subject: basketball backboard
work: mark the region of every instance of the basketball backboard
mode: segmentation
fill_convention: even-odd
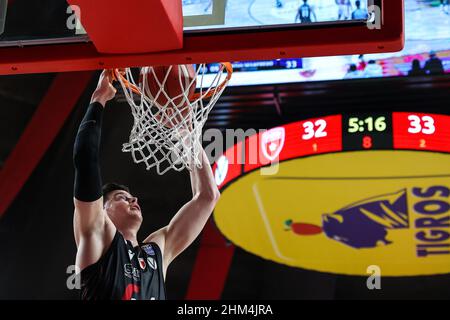
[[[0,74],[6,74],[90,70],[103,68],[163,64],[173,64],[300,57],[397,51],[403,48],[403,0],[187,0],[178,0],[171,3],[161,0],[108,1],[64,0],[0,0]]]

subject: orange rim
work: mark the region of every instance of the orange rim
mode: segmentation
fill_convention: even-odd
[[[227,83],[231,78],[233,70],[231,63],[227,62],[220,63],[224,66],[227,72],[227,75],[224,81],[214,88],[211,88],[207,94],[203,95],[200,93],[195,93],[190,100],[192,102],[200,98],[206,99],[211,97],[218,91],[222,90]],[[121,81],[126,87],[130,89],[136,94],[140,95],[142,94],[138,87],[132,83],[128,81],[124,75],[125,73],[124,69],[111,69],[112,77],[113,81]]]
[[[227,62],[222,62],[221,64],[225,67],[227,71],[227,75],[225,80],[220,84],[217,87],[210,89],[209,93],[203,96],[199,93],[195,93],[192,98],[191,102],[196,100],[201,97],[204,99],[210,98],[212,96],[218,91],[222,90],[222,89],[227,83],[231,78],[233,71],[233,69],[231,63]]]
[[[141,95],[141,92],[137,86],[131,83],[126,79],[124,75],[125,73],[124,69],[113,69],[112,72],[112,78],[114,81],[118,81],[122,82],[125,86],[129,88],[136,94]]]

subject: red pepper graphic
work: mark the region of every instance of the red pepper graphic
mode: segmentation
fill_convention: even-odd
[[[301,235],[312,235],[319,234],[322,232],[322,228],[319,226],[311,224],[306,223],[294,222],[290,219],[285,221],[285,229],[286,231],[291,230],[296,234]]]

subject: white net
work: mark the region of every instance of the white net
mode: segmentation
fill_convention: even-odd
[[[205,64],[199,65],[195,71],[191,65],[175,65],[167,67],[144,67],[139,69],[139,81],[135,82],[134,70],[128,68],[120,70],[115,70],[114,76],[120,83],[126,98],[131,107],[134,122],[128,142],[123,144],[122,152],[130,152],[135,163],[145,163],[147,171],[155,166],[157,173],[161,175],[171,169],[180,171],[186,168],[191,171],[194,166],[201,167],[200,154],[202,129],[207,119],[209,113],[221,95],[231,77],[232,69],[230,63],[223,63],[218,66],[218,71],[215,75],[208,74],[208,81],[205,76],[207,69]]]

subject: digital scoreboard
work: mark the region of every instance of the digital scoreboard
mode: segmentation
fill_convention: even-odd
[[[218,186],[222,187],[241,175],[274,162],[319,154],[334,152],[366,150],[415,150],[432,151],[450,153],[450,116],[445,115],[410,112],[399,112],[387,113],[375,112],[373,113],[354,113],[333,115],[310,119],[287,124],[261,132],[246,138],[244,143],[240,142],[227,150],[214,166]]]
[[[218,158],[213,168],[216,183],[221,192],[221,198],[214,210],[214,222],[226,239],[247,251],[264,259],[292,267],[336,274],[365,276],[368,264],[379,266],[385,276],[408,276],[448,274],[450,270],[450,153],[450,116],[416,112],[375,112],[369,113],[347,113],[302,120],[255,133],[241,140]]]

